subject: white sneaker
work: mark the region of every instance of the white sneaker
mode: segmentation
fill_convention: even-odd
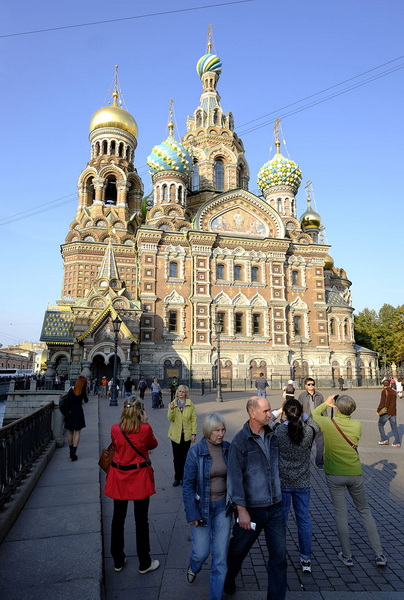
[[[300,563],[302,570],[303,573],[311,573],[311,561],[309,560],[305,560],[301,559],[300,562]]]
[[[145,574],[152,571],[156,570],[159,566],[160,564],[158,560],[156,559],[152,559],[151,562],[150,567],[145,570],[139,570],[140,575],[141,574]]]

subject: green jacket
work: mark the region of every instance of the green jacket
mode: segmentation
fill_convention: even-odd
[[[362,467],[358,453],[351,447],[327,416],[322,416],[322,413],[328,408],[325,402],[314,409],[311,416],[319,425],[324,437],[324,472],[331,475],[338,475],[342,476],[349,475],[362,475]],[[345,415],[335,410],[334,415],[334,419],[346,436],[353,444],[358,445],[361,435],[362,427],[360,422],[353,419],[349,415]]]
[[[184,440],[187,441],[191,440],[191,435],[196,435],[197,431],[196,414],[195,406],[189,398],[187,398],[183,410],[179,409],[177,399],[174,400],[174,409],[171,409],[171,403],[169,403],[167,418],[171,421],[168,432],[168,437],[176,443],[180,443],[182,430],[184,433]]]

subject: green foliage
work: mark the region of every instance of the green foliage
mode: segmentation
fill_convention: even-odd
[[[396,308],[388,304],[384,304],[378,312],[366,308],[355,317],[355,338],[357,343],[380,353],[379,361],[384,362],[384,353],[386,356],[386,361],[388,365],[394,362],[398,365],[404,361],[404,305],[401,305]]]

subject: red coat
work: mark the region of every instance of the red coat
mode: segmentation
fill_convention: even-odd
[[[154,475],[152,467],[139,468],[134,470],[122,471],[111,466],[107,474],[104,494],[114,499],[125,500],[134,500],[143,499],[156,493],[154,485]],[[144,462],[144,459],[136,453],[128,443],[120,430],[119,424],[114,424],[111,429],[111,439],[115,446],[114,462],[118,464],[125,465]],[[134,445],[147,458],[149,458],[148,450],[151,450],[157,447],[158,443],[149,424],[142,423],[138,433],[128,433],[128,437]]]

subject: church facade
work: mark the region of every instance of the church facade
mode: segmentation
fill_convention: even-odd
[[[250,175],[242,141],[235,133],[233,114],[223,112],[217,87],[222,65],[208,43],[208,51],[196,64],[203,88],[198,105],[186,122],[186,132],[180,143],[175,139],[171,108],[167,139],[153,148],[148,159],[153,185],[152,195],[144,197],[143,185],[135,166],[138,127],[130,113],[120,107],[117,78],[111,105],[97,110],[90,122],[90,160],[78,179],[78,207],[61,250],[65,269],[61,298],[46,310],[41,338],[49,347],[47,378],[67,373],[73,381],[78,375],[111,376],[114,351],[113,319],[119,316],[118,370],[120,378],[145,376],[163,379],[176,375],[183,382],[216,379],[219,341],[222,380],[254,380],[262,371],[268,380],[278,381],[310,375],[329,384],[340,376],[351,381],[376,378],[376,354],[355,344],[350,283],[343,268],[335,268],[327,245],[321,241],[321,216],[312,209],[309,185],[306,209],[299,218],[296,195],[303,176],[296,162],[282,156],[278,122],[275,127],[275,154],[259,171],[257,182],[262,194],[258,195],[249,192]]]

